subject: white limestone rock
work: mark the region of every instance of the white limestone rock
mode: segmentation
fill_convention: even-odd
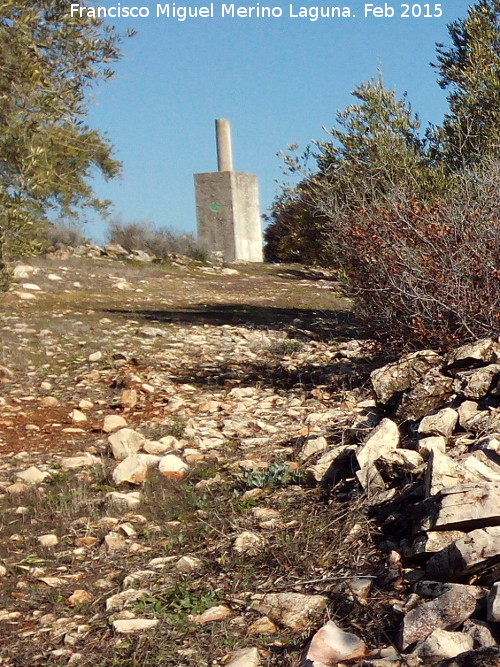
[[[102,430],[106,433],[112,433],[112,432],[127,426],[127,422],[122,416],[118,415],[106,415],[103,422]]]
[[[484,482],[482,483],[468,483],[444,489],[438,494],[436,510],[433,516],[429,516],[426,528],[438,530],[452,530],[456,529],[469,531],[483,525],[487,522],[491,525],[500,524],[500,483],[494,482]]]
[[[152,619],[144,619],[132,618],[134,619],[115,620],[112,625],[114,630],[119,634],[132,634],[141,633],[154,628],[158,626],[160,620]]]
[[[122,460],[129,456],[137,454],[145,441],[145,437],[130,428],[121,428],[108,436],[108,441],[113,455],[115,459]]]
[[[272,620],[294,631],[299,632],[307,629],[311,624],[316,616],[325,610],[328,605],[328,598],[320,595],[305,595],[297,593],[271,593],[267,594],[256,594],[252,596],[250,608],[259,612],[267,616]]]
[[[394,450],[398,447],[400,440],[399,429],[395,422],[385,417],[380,423],[369,435],[364,443],[358,449],[356,453],[356,457],[361,468],[374,463],[383,455]]]
[[[451,408],[445,408],[432,414],[428,415],[421,420],[418,430],[419,434],[431,436],[442,436],[448,439],[452,434],[458,420],[458,415],[457,411]]]
[[[487,621],[496,623],[500,622],[500,582],[495,582],[492,587],[488,595],[487,602]],[[499,542],[499,548],[500,546],[500,540]]]
[[[465,587],[454,587],[435,599],[421,602],[407,613],[403,621],[401,632],[401,645],[404,650],[416,642],[424,639],[437,629],[454,630],[473,614],[476,606],[476,597]]]
[[[126,483],[137,485],[142,484],[146,479],[148,468],[139,455],[129,456],[122,461],[114,470],[112,476],[113,480],[116,485],[120,485]]]
[[[418,643],[414,650],[414,654],[420,657],[424,662],[424,664],[434,664],[439,660],[453,658],[462,653],[473,649],[473,639],[469,635],[459,632],[451,632],[441,629],[437,629],[430,634],[426,639]]]
[[[106,610],[110,612],[120,611],[130,606],[142,597],[151,594],[147,589],[137,589],[129,588],[106,599]]]
[[[442,436],[430,436],[419,439],[417,446],[417,450],[424,460],[427,460],[433,451],[444,454],[446,451],[446,439]]]
[[[141,492],[138,491],[134,492],[125,493],[115,492],[110,492],[106,494],[105,499],[108,504],[124,511],[127,511],[135,509],[140,506],[143,500],[143,496]]]
[[[20,480],[26,484],[33,485],[41,483],[51,476],[49,473],[40,471],[37,467],[33,466],[25,470],[16,474],[16,479]]]
[[[478,482],[482,481],[479,476],[458,463],[449,457],[437,451],[433,451],[429,458],[425,476],[425,492],[427,497],[433,496],[444,489],[470,482]]]
[[[352,633],[343,631],[335,622],[329,621],[319,630],[315,634],[304,652],[301,664],[323,666],[327,667],[337,665],[339,662],[363,658],[366,653],[366,646],[364,642]]]
[[[230,656],[230,660],[225,667],[261,667],[261,663],[258,650],[255,646],[250,648],[246,648],[233,652]]]
[[[496,562],[500,557],[500,525],[473,530],[433,555],[426,565],[426,574],[434,578],[449,581],[459,581],[489,564]]]
[[[189,471],[189,466],[177,456],[173,454],[168,454],[160,459],[158,468],[161,475],[170,479],[177,480],[183,479]]]

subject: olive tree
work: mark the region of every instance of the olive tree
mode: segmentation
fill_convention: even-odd
[[[83,207],[103,208],[107,204],[94,195],[89,179],[96,168],[106,177],[116,176],[121,165],[113,158],[111,145],[100,133],[85,123],[89,91],[97,84],[113,75],[112,64],[121,56],[119,48],[120,37],[112,26],[104,25],[100,20],[70,15],[68,3],[64,0],[3,0],[0,7],[0,262],[3,266],[14,253],[33,250],[40,242],[41,233],[50,213],[73,215]]]

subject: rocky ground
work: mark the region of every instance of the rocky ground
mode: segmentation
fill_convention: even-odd
[[[0,389],[0,665],[100,665],[108,667],[225,665],[230,667],[363,665],[367,667],[415,665],[499,666],[500,580],[500,444],[496,437],[500,345],[490,340],[444,357],[430,351],[407,355],[393,364],[355,322],[350,304],[331,275],[298,267],[245,266],[218,268],[177,259],[165,266],[144,259],[122,262],[95,251],[92,258],[59,255],[16,267],[16,286],[2,298]]]

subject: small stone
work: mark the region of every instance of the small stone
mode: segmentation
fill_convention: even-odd
[[[88,361],[91,362],[96,362],[102,359],[103,356],[101,351],[97,351],[93,353],[91,353],[88,357]]]
[[[493,386],[498,380],[500,372],[500,364],[490,364],[488,366],[476,369],[457,372],[455,377],[454,388],[456,392],[461,394],[469,399],[480,399],[485,397]]]
[[[85,590],[81,589],[76,589],[73,593],[67,600],[69,606],[73,607],[88,603],[92,601],[94,597],[90,593]]]
[[[487,602],[487,619],[489,622],[493,622],[497,623],[500,622],[500,582],[495,582],[492,587],[488,595]]]
[[[442,365],[442,359],[435,351],[429,350],[424,350],[417,352],[408,354],[400,358],[397,362],[393,362],[376,370],[371,373],[371,381],[379,402],[388,403],[395,395],[407,390],[416,384],[425,373],[431,368]]]
[[[258,554],[262,549],[264,545],[264,539],[260,536],[249,531],[244,531],[235,538],[232,548],[235,553],[239,555],[247,554],[249,556]]]
[[[460,426],[464,429],[466,429],[470,420],[477,415],[478,409],[478,403],[474,401],[468,401],[468,400],[461,403],[457,410],[459,417],[458,421]]]
[[[199,625],[203,625],[210,622],[223,620],[229,617],[233,614],[232,610],[228,607],[224,605],[218,605],[208,609],[204,612],[200,614],[189,617],[191,621]]]
[[[19,264],[14,267],[13,272],[13,276],[18,279],[24,279],[36,274],[39,272],[39,269],[30,265],[23,264]]]
[[[83,468],[96,466],[102,463],[100,459],[87,452],[80,455],[75,456],[71,457],[66,457],[60,460],[60,464],[62,469],[67,470]]]
[[[446,359],[448,367],[467,367],[478,361],[486,363],[497,362],[500,358],[500,346],[498,342],[491,338],[485,338],[464,345],[452,351]]]
[[[433,414],[428,415],[421,420],[418,430],[419,434],[433,436],[442,436],[448,439],[452,434],[458,419],[458,415],[457,411],[450,408],[445,408]]]
[[[481,450],[476,450],[462,461],[463,466],[477,478],[485,481],[500,482],[500,466],[489,458],[485,452]]]
[[[89,536],[83,536],[85,537],[76,538],[75,541],[75,546],[80,547],[87,547],[85,548],[91,547],[95,545],[100,541],[97,537]]]
[[[49,473],[41,471],[37,468],[33,466],[21,472],[16,474],[16,478],[21,480],[29,485],[33,485],[38,484],[50,477]]]
[[[138,331],[138,333],[146,337],[151,338],[160,337],[164,337],[169,335],[167,331],[156,327],[142,326]]]
[[[106,433],[112,433],[112,432],[127,426],[126,420],[122,417],[118,415],[107,415],[104,419],[102,430]]]
[[[78,406],[81,410],[88,410],[93,409],[94,405],[91,401],[86,399],[83,399],[79,401]]]
[[[461,653],[454,658],[432,663],[434,667],[498,667],[500,664],[500,647],[496,646]]]
[[[272,620],[281,624],[296,632],[300,632],[308,628],[318,614],[325,610],[328,605],[328,598],[318,595],[306,595],[295,593],[271,593],[267,594],[256,594],[252,596],[252,600],[250,608],[268,616]]]
[[[393,451],[398,447],[400,438],[398,426],[390,419],[384,418],[376,428],[371,432],[363,445],[362,444],[355,455],[361,468],[374,463],[377,460],[385,453]]]
[[[314,635],[308,647],[305,652],[304,659],[305,664],[324,665],[325,667],[337,665],[339,662],[363,658],[366,653],[366,646],[364,642],[355,635],[351,633],[343,631],[335,622],[329,621]]]
[[[436,511],[429,518],[427,528],[432,528],[438,530],[450,530],[454,529],[470,531],[488,522],[492,525],[500,523],[500,483],[494,482],[486,482],[482,483],[472,483],[464,484],[445,489],[438,494]]]
[[[127,551],[127,544],[123,538],[119,535],[111,533],[105,536],[104,541],[106,551],[110,553],[123,551]]]
[[[16,290],[12,293],[17,296],[18,299],[26,301],[31,300],[35,300],[36,296],[33,294],[29,292],[24,292]]]
[[[459,531],[429,531],[423,535],[417,536],[414,540],[410,548],[406,550],[405,554],[409,557],[414,557],[437,553],[450,545],[456,541],[466,536],[466,533]]]
[[[180,480],[184,478],[189,470],[189,466],[185,463],[180,458],[172,454],[161,457],[158,467],[160,474],[170,479],[176,480]]]
[[[47,534],[40,536],[37,538],[40,544],[45,548],[50,548],[56,546],[59,542],[59,540],[57,536],[53,534]]]
[[[309,466],[306,470],[307,475],[319,483],[329,483],[331,477],[333,477],[333,473],[337,460],[349,451],[353,451],[357,448],[349,445],[341,445],[327,452],[313,465]]]
[[[127,483],[138,485],[143,483],[147,476],[148,467],[141,459],[140,455],[126,457],[114,470],[112,476],[113,480],[116,485]]]
[[[118,460],[122,460],[137,453],[141,448],[145,440],[143,436],[132,429],[128,428],[121,428],[108,436],[108,442],[111,448],[114,458]]]
[[[120,399],[120,404],[122,407],[132,409],[137,403],[137,391],[134,389],[125,389],[122,393]]]
[[[459,632],[451,632],[441,629],[437,629],[430,634],[426,639],[418,643],[413,653],[418,656],[423,660],[425,664],[435,664],[437,660],[453,658],[460,654],[473,649],[473,640],[469,635]]]
[[[199,570],[203,567],[203,562],[198,558],[190,556],[182,556],[175,564],[175,568],[179,571],[183,573],[190,573]]]
[[[43,408],[50,408],[57,407],[59,404],[59,400],[56,398],[52,396],[46,396],[40,399],[40,406]]]
[[[87,416],[82,412],[78,410],[74,409],[69,415],[70,420],[74,424],[82,424],[87,422],[88,420]]]
[[[491,627],[486,622],[476,619],[469,619],[464,623],[463,632],[472,637],[474,648],[484,648],[498,645],[492,633]]]
[[[115,631],[120,634],[129,634],[143,632],[155,628],[159,624],[159,620],[153,619],[139,619],[136,618],[128,620],[115,620],[112,625]]]
[[[428,436],[430,437],[425,437],[419,440],[417,446],[417,450],[424,460],[427,460],[432,452],[436,452],[444,454],[446,450],[446,439],[442,436]]]
[[[8,494],[15,495],[25,493],[29,490],[29,485],[24,483],[19,482],[13,484],[6,487],[5,490]]]
[[[425,475],[425,492],[427,497],[433,496],[441,490],[459,485],[464,483],[482,481],[478,476],[449,457],[434,450],[430,456]]]
[[[145,589],[136,589],[130,588],[127,590],[116,594],[110,597],[106,600],[106,610],[110,612],[119,611],[123,610],[125,608],[130,606],[142,597],[150,595],[149,591]]]
[[[455,587],[430,602],[422,602],[406,614],[402,628],[402,648],[405,649],[417,641],[424,639],[437,629],[454,630],[473,614],[476,606],[476,599],[466,587]]]
[[[141,492],[137,491],[137,492],[122,493],[116,492],[110,492],[106,494],[105,499],[108,504],[124,511],[133,510],[140,506],[143,500],[143,496]]]
[[[278,626],[270,620],[267,616],[262,616],[264,617],[258,619],[248,627],[247,632],[250,635],[258,635],[273,634],[279,632]]]
[[[147,440],[144,442],[143,449],[144,451],[149,454],[161,456],[172,450],[172,446],[163,443],[159,441],[151,441]]]
[[[324,452],[328,446],[327,440],[322,436],[315,438],[309,438],[304,445],[298,457],[301,462],[305,461],[312,456],[320,452]]]
[[[250,648],[246,648],[233,652],[230,656],[230,661],[226,663],[225,667],[260,667],[261,663],[257,647]]]

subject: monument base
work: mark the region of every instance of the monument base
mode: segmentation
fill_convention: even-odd
[[[238,261],[263,262],[261,221],[259,207],[258,179],[255,175],[242,172],[220,171],[206,173],[194,174],[195,183],[198,237],[199,245],[210,253],[214,252],[223,254],[224,261],[229,262]]]

